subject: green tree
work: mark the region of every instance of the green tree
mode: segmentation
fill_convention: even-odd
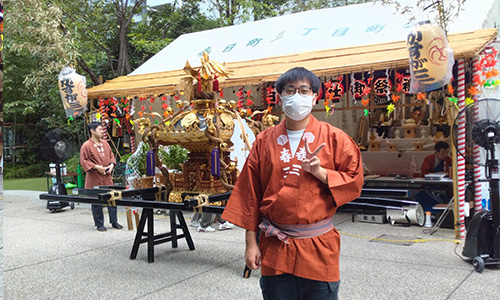
[[[219,21],[210,19],[200,11],[200,0],[183,1],[182,7],[175,3],[169,3],[158,9],[148,9],[141,22],[129,33],[130,43],[133,49],[134,64],[138,66],[165,47],[171,42],[182,34],[215,28],[220,26]]]
[[[215,18],[224,26],[247,22],[247,21],[263,19],[274,16],[280,15],[286,12],[286,6],[287,0],[265,0],[261,1],[255,0],[209,0],[210,6],[210,10],[215,14]]]
[[[406,3],[402,4],[399,0],[377,0],[385,5],[394,6],[397,11],[403,15],[410,15],[409,20],[411,21],[415,20],[415,16],[422,12],[422,11],[427,10],[434,13],[436,17],[433,21],[437,22],[442,29],[447,32],[448,28],[448,24],[453,20],[457,18],[464,4],[468,0],[452,0],[445,3],[441,0],[437,1],[433,0],[416,0],[411,6]]]
[[[376,0],[290,0],[288,2],[288,6],[291,12],[298,12],[310,10],[315,9],[319,9],[350,5],[370,2],[374,2]]]

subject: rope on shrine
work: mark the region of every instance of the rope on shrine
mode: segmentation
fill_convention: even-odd
[[[341,234],[353,237],[372,240],[388,242],[401,243],[421,243],[435,241],[440,241],[453,242],[457,244],[461,244],[461,241],[452,239],[423,239],[403,240],[394,240],[390,239],[376,238],[357,235],[352,234],[344,232],[338,231]]]
[[[169,192],[168,191],[165,185],[161,183],[157,183],[156,185],[159,189],[157,193],[155,193],[155,201],[160,201],[167,202]]]
[[[122,195],[121,191],[116,191],[114,190],[110,192],[110,199],[108,199],[108,206],[115,207],[116,207],[116,200],[122,199]]]
[[[203,206],[206,206],[210,204],[208,196],[203,194],[199,194],[201,195],[197,195],[193,198],[197,199],[198,203],[197,206],[193,207],[194,212],[200,213],[200,214],[204,211],[202,210]]]

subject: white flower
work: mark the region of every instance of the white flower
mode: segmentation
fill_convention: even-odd
[[[308,141],[310,143],[314,142],[315,138],[315,136],[310,132],[305,132],[303,136],[303,140]]]
[[[287,144],[288,140],[288,136],[286,135],[280,135],[277,139],[277,141],[278,145],[283,146],[286,144]]]

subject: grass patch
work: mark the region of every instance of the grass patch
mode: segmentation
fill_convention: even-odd
[[[40,191],[47,192],[47,184],[46,177],[41,177],[39,178],[22,178],[8,179],[4,179],[3,184],[4,190],[23,190]],[[52,184],[49,180],[49,186]]]

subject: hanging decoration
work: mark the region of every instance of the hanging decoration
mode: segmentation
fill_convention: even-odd
[[[426,101],[427,97],[425,93],[423,93],[421,92],[417,94],[417,99],[419,102],[423,102]]]
[[[219,148],[215,147],[211,150],[211,160],[210,158],[211,164],[211,175],[216,177],[220,177],[220,153]]]
[[[396,72],[396,83],[397,85],[396,90],[405,94],[410,94],[411,76],[410,74],[400,73],[401,72]]]
[[[496,57],[499,51],[492,47],[488,47],[484,54],[481,58],[477,64],[477,68],[482,72],[475,74],[474,78],[474,82],[479,83],[479,87],[480,86],[490,89],[500,86],[500,79],[496,78],[499,74],[499,71],[495,68],[498,62]]]
[[[149,176],[155,176],[155,152],[151,149],[147,151],[146,160],[146,175]]]
[[[76,117],[83,113],[86,111],[87,105],[87,101],[86,78],[76,73],[76,70],[70,67],[64,67],[59,74],[58,79],[58,83],[61,97],[66,114],[67,117]]]
[[[473,96],[477,96],[475,95],[479,94],[479,91],[475,86],[471,86],[468,90],[469,95]]]
[[[409,55],[409,59],[411,79],[410,93],[420,92],[425,92],[439,88],[450,82],[452,75],[452,70],[454,62],[453,50],[448,46],[448,42],[445,33],[438,25],[426,21],[417,23],[417,25],[409,34],[407,38],[407,48]]]
[[[394,94],[392,94],[391,97],[392,102],[395,104],[397,104],[401,98],[401,96],[398,96]]]
[[[343,96],[345,92],[345,88],[343,82],[344,77],[341,75],[342,76],[338,76],[335,80],[328,80],[330,81],[324,83],[325,91],[325,100],[327,100],[333,102],[340,102],[340,100]]]
[[[453,96],[455,91],[451,83],[450,82],[447,86],[448,92],[451,96]]]
[[[370,88],[368,84],[363,80],[355,79],[352,83],[350,91],[354,98],[361,98],[366,95],[370,92]]]
[[[279,96],[273,86],[269,86],[265,88],[266,90],[266,97],[265,97],[269,112],[272,108],[272,107],[277,105],[278,103],[279,105]]]
[[[362,104],[365,108],[364,110],[364,114],[366,117],[369,113],[369,110],[366,108],[369,104],[370,100],[369,98],[363,98],[362,100]]]
[[[379,78],[374,81],[374,85],[373,87],[374,93],[378,96],[388,96],[392,87],[392,83],[390,79],[386,78]]]
[[[395,109],[395,105],[391,103],[392,104],[387,105],[387,117],[389,118],[391,114],[394,110]]]
[[[384,71],[377,71],[373,72],[373,83],[372,87],[373,93],[373,105],[386,105],[390,104],[390,97],[392,86],[392,82],[389,75],[389,70]]]

